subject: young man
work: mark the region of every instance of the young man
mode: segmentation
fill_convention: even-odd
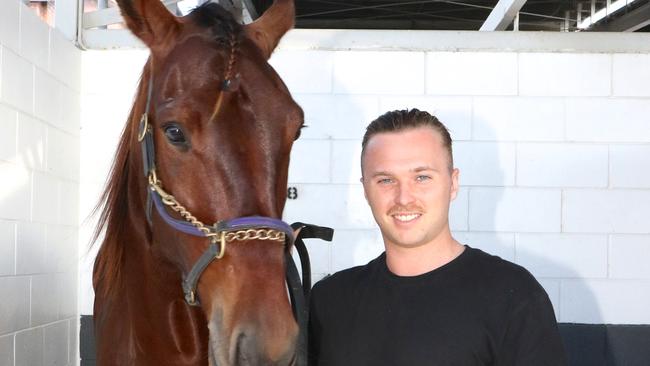
[[[566,362],[551,303],[542,287],[524,268],[458,242],[451,235],[448,219],[449,204],[457,196],[459,171],[453,168],[451,139],[447,130],[436,118],[425,112],[413,109],[386,113],[370,124],[363,139],[361,162],[364,192],[383,237],[386,252],[366,265],[339,272],[317,283],[312,292],[310,322],[310,366],[427,366],[467,366],[482,365],[505,366],[564,366]]]

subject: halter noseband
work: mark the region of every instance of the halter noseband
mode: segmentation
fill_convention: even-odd
[[[280,242],[285,245],[294,241],[293,229],[281,219],[259,216],[244,217],[219,221],[212,225],[207,225],[201,222],[177,201],[175,197],[164,190],[161,182],[157,177],[155,165],[155,151],[152,128],[148,120],[148,112],[151,104],[153,85],[153,70],[151,62],[146,105],[139,124],[138,140],[141,144],[144,174],[148,180],[146,208],[147,218],[151,223],[151,212],[152,204],[162,219],[170,226],[176,230],[193,236],[204,237],[210,239],[210,244],[185,277],[182,284],[185,300],[189,305],[198,306],[196,291],[199,278],[203,272],[213,260],[222,258],[226,249],[226,242],[241,242],[249,240],[263,240]],[[230,79],[226,79],[222,85],[218,105],[222,96],[232,84]],[[173,210],[179,213],[184,220],[173,218],[164,207],[168,206]]]

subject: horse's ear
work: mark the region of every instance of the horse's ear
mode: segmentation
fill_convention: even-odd
[[[282,36],[294,26],[295,19],[295,8],[293,0],[275,0],[271,7],[259,18],[256,21],[245,26],[245,31],[249,38],[255,42],[267,59],[270,58],[271,54],[279,42]]]
[[[178,30],[180,23],[176,18],[163,4],[160,0],[117,0],[119,8],[128,28],[151,49],[161,44],[172,34]]]

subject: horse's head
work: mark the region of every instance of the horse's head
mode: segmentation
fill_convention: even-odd
[[[151,55],[143,77],[139,101],[140,110],[145,111],[148,85],[152,82],[148,114],[148,123],[155,148],[156,175],[161,186],[198,220],[209,226],[218,221],[247,216],[281,217],[285,201],[290,149],[303,123],[302,110],[292,99],[286,87],[267,61],[279,40],[293,25],[294,11],[293,1],[279,0],[256,22],[243,26],[235,22],[230,14],[215,4],[199,7],[186,17],[172,16],[159,0],[117,0],[130,30],[150,48]],[[229,242],[223,257],[211,263],[199,277],[197,294],[210,331],[210,360],[219,365],[288,365],[293,363],[298,328],[292,314],[285,284],[285,243],[281,241],[251,239]],[[153,213],[151,228],[151,253],[178,270],[179,278],[187,275],[211,243],[209,239],[184,233],[165,223],[161,215]],[[166,206],[165,211],[178,220],[182,217]]]

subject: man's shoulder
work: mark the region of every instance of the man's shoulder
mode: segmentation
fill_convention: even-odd
[[[524,267],[494,255],[489,254],[479,249],[471,248],[467,247],[471,252],[469,268],[483,285],[492,285],[489,287],[500,287],[509,292],[515,291],[536,292],[543,291],[542,287],[532,274]]]
[[[352,290],[357,287],[370,278],[377,269],[384,257],[384,254],[383,254],[364,265],[356,266],[339,271],[320,280],[313,286],[313,291],[327,293],[339,293],[348,289]]]

